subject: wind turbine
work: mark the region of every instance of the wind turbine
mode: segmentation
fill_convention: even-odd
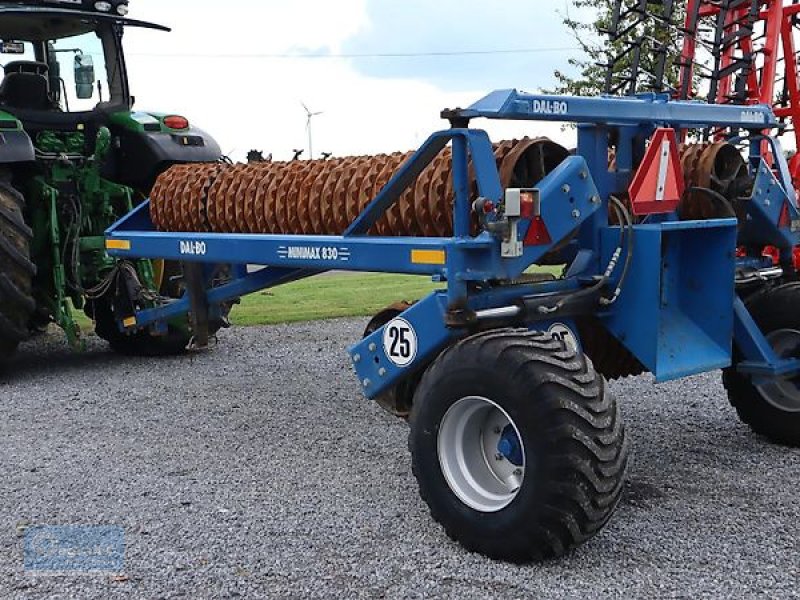
[[[307,114],[307,130],[309,146],[309,159],[313,160],[314,156],[313,154],[312,131],[312,118],[323,114],[323,111],[317,112],[313,112],[308,108],[306,104],[301,101],[301,104]]]

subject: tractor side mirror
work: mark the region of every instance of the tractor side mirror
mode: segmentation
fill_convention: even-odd
[[[75,55],[74,75],[76,90],[76,95],[78,99],[91,99],[94,94],[95,71],[92,57],[88,55]]]

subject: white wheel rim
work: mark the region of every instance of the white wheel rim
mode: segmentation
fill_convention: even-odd
[[[441,422],[438,435],[437,450],[441,470],[452,492],[465,504],[474,510],[487,513],[498,512],[513,502],[520,490],[525,475],[526,461],[524,446],[518,428],[505,410],[491,400],[483,397],[472,396],[460,399],[450,407]]]

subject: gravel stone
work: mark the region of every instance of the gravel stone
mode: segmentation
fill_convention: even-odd
[[[613,384],[633,439],[633,459],[622,505],[606,529],[591,542],[562,560],[524,567],[496,562],[463,551],[433,522],[418,495],[406,447],[407,427],[361,397],[344,349],[361,335],[366,320],[346,320],[233,330],[222,333],[219,345],[211,351],[160,360],[119,357],[93,337],[85,354],[71,353],[57,334],[42,336],[25,347],[0,377],[0,598],[455,598],[520,597],[541,598],[788,598],[800,595],[800,502],[800,452],[769,444],[736,421],[715,372],[655,387],[647,376]],[[23,572],[22,553],[24,527],[40,524],[118,525],[126,532],[125,576],[35,576]]]

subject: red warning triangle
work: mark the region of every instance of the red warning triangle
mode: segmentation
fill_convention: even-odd
[[[642,215],[668,213],[675,210],[683,195],[685,187],[684,178],[678,150],[676,134],[672,128],[658,128],[655,133],[646,152],[645,156],[629,188],[629,194],[635,215]]]
[[[524,241],[524,246],[534,246],[550,244],[552,241],[544,221],[540,215],[532,219]]]

